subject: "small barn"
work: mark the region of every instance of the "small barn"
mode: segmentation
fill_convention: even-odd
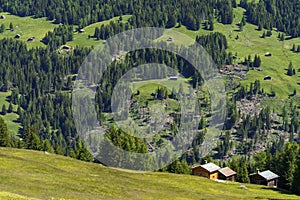
[[[266,76],[265,75],[264,80],[272,80],[272,77],[270,76]]]
[[[251,183],[255,184],[264,185],[268,186],[277,187],[278,183],[278,180],[279,176],[271,171],[269,170],[267,170],[262,172],[258,171],[255,173],[249,175],[250,181]]]
[[[62,48],[62,50],[69,51],[73,50],[72,49],[72,47],[65,45],[63,45]]]
[[[17,39],[21,38],[21,36],[22,35],[18,34],[16,35],[15,36],[16,40]]]
[[[174,40],[174,38],[172,37],[170,37],[166,40],[169,42],[173,42]]]
[[[35,37],[32,37],[28,38],[27,42],[31,42],[34,41]]]
[[[230,168],[228,167],[224,167],[226,168],[222,168],[218,170],[219,174],[218,173],[218,178],[222,180],[226,180],[235,182],[236,181],[236,177],[237,173]]]
[[[5,17],[6,16],[2,15],[1,14],[0,19],[5,19]]]
[[[177,76],[173,76],[168,79],[171,80],[177,81],[178,79],[178,77]]]
[[[269,52],[266,52],[265,55],[267,57],[271,57],[273,55]]]
[[[85,31],[84,29],[81,29],[77,32],[82,33],[86,32]]]
[[[211,180],[217,180],[218,178],[218,170],[221,168],[213,163],[207,163],[207,164],[196,166],[192,168],[192,175],[201,176],[207,178]]]

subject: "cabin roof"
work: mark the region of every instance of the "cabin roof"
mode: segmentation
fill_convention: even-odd
[[[226,168],[219,169],[219,172],[225,176],[228,177],[236,174],[237,173],[230,168],[228,167],[224,167]]]
[[[279,176],[271,171],[269,170],[267,170],[265,171],[257,173],[262,177],[268,181],[274,179],[279,178]]]
[[[220,167],[213,163],[206,163],[208,164],[201,165],[199,166],[206,170],[210,172],[214,172],[219,170],[220,168]]]

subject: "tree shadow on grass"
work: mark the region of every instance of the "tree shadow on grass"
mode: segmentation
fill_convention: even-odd
[[[264,187],[261,189],[266,190],[275,191],[280,193],[280,194],[295,195],[297,195],[287,190],[279,188],[268,187]],[[299,197],[300,199],[300,196]]]

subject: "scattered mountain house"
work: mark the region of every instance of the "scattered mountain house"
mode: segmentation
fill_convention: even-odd
[[[218,178],[218,170],[221,168],[213,163],[207,163],[207,164],[196,166],[192,168],[192,175],[200,176],[205,177],[211,180],[217,180]]]
[[[168,79],[176,81],[178,80],[178,77],[177,76],[173,76]]]
[[[22,35],[18,34],[16,35],[15,36],[16,40],[17,39],[21,38],[21,36]]]
[[[266,76],[265,75],[264,80],[272,80],[272,77],[270,76]]]
[[[235,182],[236,181],[236,177],[237,173],[230,168],[228,167],[224,167],[226,168],[219,169],[218,178],[222,180],[226,180]]]
[[[77,32],[82,33],[86,32],[85,31],[84,29],[81,29]]]
[[[5,19],[5,17],[6,16],[2,15],[1,14],[0,19]]]
[[[266,52],[265,55],[267,57],[271,57],[273,55],[269,52]]]
[[[63,47],[62,45],[62,50],[64,50],[68,51],[72,50],[72,47],[65,45]]]
[[[174,40],[174,38],[172,37],[170,37],[166,40],[169,42],[173,42]]]
[[[277,187],[278,181],[279,176],[271,171],[269,170],[267,170],[262,172],[258,171],[255,173],[249,175],[249,176],[251,183],[256,184],[270,186]]]
[[[30,37],[27,41],[27,42],[31,42],[34,41],[35,37]]]

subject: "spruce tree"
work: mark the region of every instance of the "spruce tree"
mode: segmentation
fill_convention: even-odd
[[[290,62],[288,67],[287,74],[289,76],[293,76],[294,72],[293,71],[293,66],[292,62]]]
[[[2,117],[0,117],[0,146],[4,147],[8,147],[10,142],[10,140],[7,126]]]
[[[3,104],[2,109],[2,115],[6,115],[7,112],[5,104]]]

